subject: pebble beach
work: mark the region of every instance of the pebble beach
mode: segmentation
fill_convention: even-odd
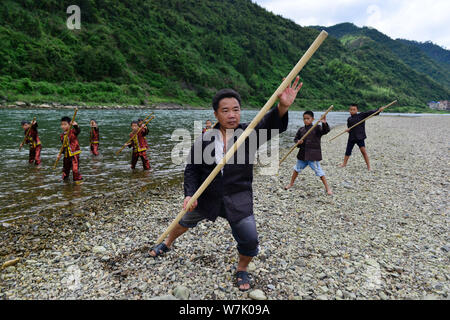
[[[220,218],[214,223],[205,221],[181,237],[166,256],[155,259],[147,255],[150,248],[180,210],[183,199],[183,181],[168,181],[151,188],[135,188],[109,197],[99,194],[87,202],[73,204],[70,208],[49,212],[0,225],[0,300],[21,299],[194,299],[321,300],[368,299],[372,300],[409,299],[429,299],[448,300],[450,296],[450,204],[449,200],[450,180],[450,116],[424,117],[378,117],[366,122],[367,148],[373,171],[367,172],[363,158],[356,146],[347,168],[337,167],[343,159],[347,136],[343,136],[330,143],[326,142],[345,128],[337,127],[322,139],[323,160],[321,164],[334,195],[328,197],[321,182],[308,167],[300,174],[294,187],[287,192],[283,188],[289,181],[296,158],[294,153],[283,164],[278,175],[268,176],[260,175],[256,166],[253,186],[255,214],[260,241],[260,253],[248,267],[253,281],[250,292],[241,293],[235,284],[234,274],[238,257],[235,243],[228,222]],[[280,149],[280,156],[287,153]]]

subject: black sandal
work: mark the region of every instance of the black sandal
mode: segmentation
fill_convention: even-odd
[[[240,286],[245,284],[249,284],[250,285],[250,279],[248,272],[244,271],[238,271],[240,272],[236,272],[236,278],[238,287],[241,292],[245,292],[247,291],[252,287],[250,286],[249,287],[249,289],[241,289]],[[242,280],[237,280],[240,278]]]
[[[162,242],[150,250],[150,252],[153,251],[156,253],[155,256],[153,256],[149,254],[151,257],[155,258],[169,251],[170,251],[170,247],[169,249],[164,242]]]

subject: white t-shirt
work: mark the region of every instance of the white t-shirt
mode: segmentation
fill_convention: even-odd
[[[218,129],[218,133],[216,134],[215,145],[215,154],[216,164],[218,164],[221,162],[225,155],[224,147],[224,143],[223,141],[221,132]],[[221,172],[223,175],[223,169],[222,167]]]

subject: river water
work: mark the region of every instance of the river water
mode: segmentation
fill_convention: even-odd
[[[76,120],[82,129],[79,138],[82,151],[80,159],[80,170],[84,180],[83,185],[75,185],[71,182],[62,182],[61,177],[62,159],[57,169],[53,171],[53,165],[60,148],[60,117],[65,116],[73,117],[73,110],[13,109],[0,109],[0,180],[0,223],[24,216],[63,206],[75,206],[99,192],[109,197],[134,185],[151,187],[163,179],[170,181],[181,180],[184,164],[174,164],[171,157],[172,150],[179,141],[171,141],[172,133],[177,129],[187,129],[194,136],[194,121],[203,121],[210,119],[215,123],[212,110],[154,110],[155,118],[149,125],[150,132],[147,138],[149,145],[149,155],[152,171],[143,172],[141,161],[133,172],[130,168],[131,152],[127,147],[118,157],[114,153],[127,141],[130,130],[130,122],[138,118],[144,118],[153,110],[138,110],[126,109],[116,110],[94,109],[80,109]],[[18,152],[18,148],[24,136],[20,123],[24,119],[30,120],[37,116],[39,134],[42,144],[41,169],[28,164],[28,145]],[[280,145],[284,147],[291,146],[293,136],[302,122],[302,112],[291,111],[288,131],[281,136]],[[100,130],[100,157],[91,157],[89,143],[89,119],[97,119]],[[332,128],[345,123],[349,113],[338,112],[328,114],[328,121]],[[251,121],[258,111],[242,110],[241,122]],[[317,112],[316,119],[322,114]]]

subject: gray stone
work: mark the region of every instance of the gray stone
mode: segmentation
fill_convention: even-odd
[[[93,246],[92,252],[98,254],[105,254],[107,252],[106,248],[105,248],[102,246],[95,246],[94,248]]]
[[[262,290],[257,289],[255,290],[254,290],[249,293],[249,297],[254,300],[267,300],[267,298]]]
[[[380,299],[383,300],[388,300],[389,299],[387,295],[383,292],[380,292],[379,295]]]
[[[347,299],[354,299],[352,300],[356,299],[356,295],[354,293],[345,291],[343,293],[344,298]]]
[[[351,274],[355,272],[355,269],[350,267],[351,268],[346,268],[344,271],[345,274]]]
[[[181,286],[177,286],[173,291],[174,296],[178,299],[181,300],[185,300],[189,299],[190,293],[189,289],[187,287],[180,285]]]
[[[248,272],[253,272],[256,270],[256,266],[255,264],[256,263],[250,262],[248,266]]]
[[[320,273],[318,276],[319,279],[322,280],[326,278],[327,276],[327,274],[325,273]]]

